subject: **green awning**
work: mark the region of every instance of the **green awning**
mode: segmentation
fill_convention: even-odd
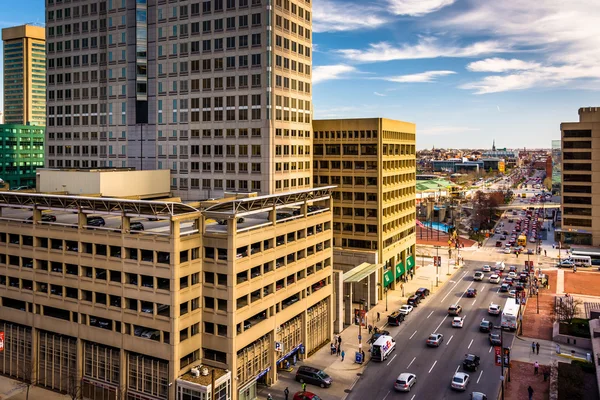
[[[394,279],[393,269],[388,269],[390,270],[385,271],[383,276],[384,286],[385,287],[389,286],[393,281]]]
[[[407,270],[411,270],[415,265],[415,261],[414,256],[413,257],[412,255],[408,257],[406,261],[407,265]]]
[[[401,276],[405,273],[405,268],[403,263],[401,262],[399,262],[396,266],[396,278],[400,277]]]

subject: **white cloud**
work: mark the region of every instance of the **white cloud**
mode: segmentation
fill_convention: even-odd
[[[313,84],[329,80],[338,79],[344,78],[346,74],[353,72],[357,72],[356,68],[352,66],[341,64],[335,65],[317,66],[313,68],[312,80]]]
[[[536,69],[542,66],[538,63],[525,61],[517,59],[488,58],[468,64],[466,68],[471,71],[476,72],[504,72],[518,70],[527,70]]]
[[[455,135],[468,132],[478,131],[481,129],[468,127],[458,126],[435,126],[431,127],[422,129],[417,128],[417,135],[432,136]]]
[[[380,79],[392,82],[401,83],[425,83],[434,82],[437,77],[445,76],[454,74],[457,72],[451,71],[440,70],[442,71],[428,71],[420,73],[404,75],[396,76],[385,77]]]
[[[374,93],[376,96],[385,97],[388,95],[377,92],[374,92]]]
[[[365,29],[374,29],[390,21],[390,18],[383,13],[386,11],[376,6],[363,4],[344,3],[327,0],[314,1],[313,10],[313,32],[330,32],[349,31]]]
[[[508,51],[508,49],[495,41],[486,41],[476,42],[466,46],[462,47],[444,44],[440,44],[437,38],[433,37],[426,37],[420,39],[418,43],[414,45],[410,45],[406,44],[398,46],[394,46],[387,42],[372,43],[367,50],[347,49],[337,50],[341,55],[347,59],[359,62],[377,62],[398,60],[421,59],[444,57],[473,57],[490,54]]]
[[[437,11],[446,6],[453,4],[456,0],[388,0],[389,6],[389,10],[393,13],[397,15],[422,16]]]

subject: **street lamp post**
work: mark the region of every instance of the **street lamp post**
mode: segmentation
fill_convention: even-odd
[[[388,310],[388,287],[385,287],[384,291],[386,296],[386,313]]]
[[[439,285],[439,268],[440,266],[438,261],[439,259],[439,250],[440,246],[435,246],[436,252],[436,258],[435,262],[436,272],[436,287],[440,286]]]

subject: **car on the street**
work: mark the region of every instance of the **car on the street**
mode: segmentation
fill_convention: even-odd
[[[499,315],[501,312],[501,307],[498,305],[494,303],[491,303],[488,308],[488,314],[493,315]]]
[[[463,369],[465,370],[472,371],[476,371],[478,368],[480,364],[480,357],[473,354],[466,354],[464,359],[463,362]]]
[[[454,374],[454,375],[451,382],[451,388],[457,390],[462,390],[462,391],[466,390],[469,380],[469,375],[465,373],[461,372],[458,372]]]
[[[130,231],[142,231],[144,230],[144,226],[142,222],[136,221],[130,223]]]
[[[403,322],[405,319],[406,314],[401,313],[400,311],[395,311],[397,312],[394,312],[388,316],[388,325],[393,326],[399,326],[401,322]]]
[[[295,377],[295,380],[301,383],[305,382],[319,386],[322,388],[329,387],[333,382],[332,378],[323,371],[312,367],[303,365],[299,367]]]
[[[507,277],[514,279],[518,276],[517,275],[516,272],[512,271],[509,272]]]
[[[430,347],[439,347],[443,340],[443,335],[439,333],[432,333],[428,338],[426,341],[426,345]]]
[[[55,215],[51,214],[42,214],[41,217],[41,221],[44,222],[56,222],[57,219]],[[33,220],[33,216],[28,217],[28,221],[32,221]]]
[[[508,293],[509,297],[511,298],[515,298],[516,296],[516,290],[510,290]]]
[[[473,288],[468,288],[466,292],[466,297],[468,298],[472,298],[477,296],[477,289]]]
[[[489,338],[490,344],[493,346],[500,346],[501,344],[501,335],[498,333],[490,332],[488,336]]]
[[[486,333],[490,332],[493,327],[493,323],[492,322],[488,320],[482,319],[482,320],[479,327],[479,331],[482,332]]]
[[[482,271],[485,272],[491,272],[491,266],[489,265],[485,265],[482,267]]]
[[[501,251],[505,254],[511,254],[511,249],[509,248],[505,248]]]
[[[531,255],[535,254],[534,253],[533,249],[527,249],[526,254]]]
[[[407,300],[407,304],[413,306],[413,307],[417,307],[420,302],[421,298],[417,295],[412,295],[414,296],[410,296]]]
[[[502,235],[500,238],[500,240],[506,240],[507,238],[507,236],[506,235]]]
[[[476,272],[475,273],[473,279],[475,281],[482,281],[485,276],[486,275],[483,272],[479,271]]]
[[[423,300],[426,297],[430,294],[430,290],[426,288],[420,288],[416,290],[415,295],[416,295],[420,296]]]
[[[487,396],[483,393],[479,392],[472,392],[471,395],[470,400],[487,400]]]
[[[386,330],[379,330],[371,336],[372,337],[368,340],[368,344],[374,343],[379,337],[384,336],[389,336],[390,334],[390,332]]]
[[[311,392],[305,391],[301,391],[296,393],[295,392],[293,399],[291,400],[321,400],[321,398],[317,395]]]
[[[452,321],[452,327],[455,328],[462,328],[464,324],[464,316],[462,317],[457,317],[454,317]]]
[[[496,240],[495,247],[502,247],[503,243],[502,241],[498,240],[497,242]]]
[[[506,283],[502,283],[499,290],[501,292],[508,292],[510,287],[511,286]]]
[[[88,216],[87,219],[87,225],[89,226],[93,226],[97,227],[101,226],[105,226],[105,219],[99,216]]]
[[[499,275],[495,274],[494,274],[490,276],[489,281],[490,283],[494,283],[496,284],[500,282],[500,278]]]
[[[413,306],[406,304],[408,305],[402,305],[398,311],[402,314],[406,315],[411,314],[409,313],[413,311]]]
[[[561,260],[557,265],[558,268],[562,268],[565,267],[569,268],[573,267],[574,263],[572,260],[568,259],[563,259],[565,260]]]
[[[462,307],[458,304],[453,304],[455,305],[451,305],[448,309],[448,314],[452,316],[458,316],[462,311]]]
[[[417,381],[416,375],[411,373],[401,373],[397,378],[394,385],[395,390],[400,391],[410,391],[412,387]]]

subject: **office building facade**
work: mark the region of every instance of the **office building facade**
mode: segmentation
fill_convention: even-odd
[[[4,86],[4,121],[8,124],[45,126],[46,122],[46,60],[45,29],[41,26],[23,25],[2,29],[4,72],[3,70]]]
[[[416,139],[415,124],[380,118],[367,119],[315,120],[313,124],[315,146],[313,164],[315,185],[336,185],[333,194],[334,247],[348,254],[354,251],[358,254],[371,253],[375,256],[371,258],[378,267],[378,298],[381,299],[386,288],[393,288],[416,265],[414,260],[416,241],[415,231],[416,215],[415,211],[416,183]],[[334,257],[337,269],[340,258]],[[340,265],[339,270],[348,268]]]
[[[40,126],[5,124],[0,124],[0,178],[10,185],[11,189],[20,188],[35,188],[36,182],[36,169],[44,166],[44,146],[45,126]]]
[[[311,71],[312,47],[311,2],[307,0],[239,0],[209,1],[121,0],[68,2],[47,0],[46,22],[48,37],[48,141],[46,154],[48,167],[133,167],[139,169],[167,169],[171,171],[171,189],[184,198],[216,198],[227,192],[278,193],[312,187]]]
[[[579,122],[566,122],[561,124],[562,156],[562,187],[561,208],[562,216],[561,239],[564,243],[573,244],[600,246],[600,185],[597,184],[600,159],[600,108],[579,108]]]

